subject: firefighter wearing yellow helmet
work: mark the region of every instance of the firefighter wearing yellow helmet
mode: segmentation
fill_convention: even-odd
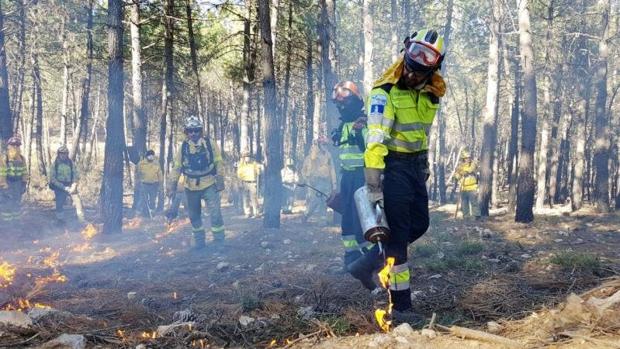
[[[392,318],[395,324],[406,322],[416,324],[423,320],[412,309],[407,247],[427,231],[429,224],[428,196],[426,182],[430,174],[427,153],[430,129],[439,106],[439,98],[444,96],[446,87],[439,71],[444,55],[443,38],[435,30],[427,29],[415,33],[405,39],[404,55],[384,72],[383,76],[374,83],[367,104],[368,126],[368,139],[365,154],[365,177],[370,201],[374,204],[383,205],[386,217],[391,230],[390,238],[385,244],[386,256],[395,258],[395,264],[390,274],[389,291],[394,304]],[[351,274],[360,279],[369,278],[383,266],[383,258],[377,246],[350,267]]]
[[[74,163],[70,158],[68,149],[64,144],[58,148],[56,157],[54,161],[50,166],[48,173],[49,177],[49,188],[53,190],[55,198],[55,211],[56,219],[60,222],[64,222],[66,218],[65,215],[64,205],[69,195],[77,193],[77,187],[78,173]]]
[[[459,183],[460,189],[461,210],[464,218],[472,217],[472,215],[478,219],[480,218],[480,213],[478,197],[478,167],[476,162],[472,160],[470,153],[466,150],[461,151],[461,161],[455,172],[454,179]]]
[[[25,191],[28,180],[28,173],[25,160],[21,153],[21,146],[22,142],[20,136],[16,135],[8,139],[5,153],[0,154],[0,220],[9,223],[18,220],[21,214],[21,204],[22,196]]]
[[[176,191],[177,182],[182,174],[186,180],[184,184],[187,208],[192,227],[194,244],[193,250],[202,250],[205,246],[205,234],[201,214],[201,201],[205,199],[211,220],[211,230],[214,242],[220,242],[224,240],[224,224],[221,212],[221,200],[219,192],[224,191],[224,183],[222,159],[219,149],[215,146],[211,140],[204,136],[202,123],[196,116],[191,116],[185,120],[184,130],[186,137],[176,155],[167,190],[169,197]]]

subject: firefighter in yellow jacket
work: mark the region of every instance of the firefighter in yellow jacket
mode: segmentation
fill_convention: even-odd
[[[478,200],[478,169],[477,164],[472,159],[469,152],[464,150],[461,154],[462,161],[457,168],[455,172],[454,179],[460,183],[460,196],[462,213],[464,218],[471,217],[472,215],[478,219],[480,218],[480,212]]]
[[[140,182],[142,195],[141,199],[142,205],[138,205],[143,209],[143,215],[151,217],[151,213],[156,207],[156,203],[162,178],[162,172],[158,161],[153,150],[148,150],[145,155],[145,158],[140,161],[137,166],[138,175],[138,179]]]
[[[6,152],[0,155],[0,220],[6,223],[14,222],[20,218],[21,212],[21,204],[22,196],[26,190],[28,178],[28,174],[25,160],[21,153],[20,147],[22,143],[20,137],[16,135],[8,139]]]
[[[262,213],[259,204],[258,195],[259,181],[263,168],[261,164],[252,159],[249,153],[245,152],[241,155],[241,160],[238,165],[237,172],[237,176],[241,182],[242,186],[242,192],[243,210],[247,218],[257,217]]]
[[[54,191],[55,199],[55,210],[56,218],[59,222],[63,222],[65,220],[64,207],[67,197],[77,192],[77,187],[78,173],[74,163],[69,157],[69,150],[65,145],[61,145],[57,151],[57,157],[51,165],[48,174],[50,179],[49,182],[49,187]]]
[[[384,244],[386,257],[394,257],[395,263],[390,273],[389,290],[393,304],[392,321],[396,324],[405,322],[417,324],[423,319],[412,311],[408,257],[408,245],[418,239],[427,231],[429,224],[428,193],[425,185],[430,173],[428,159],[429,132],[439,106],[439,98],[445,94],[445,84],[438,71],[444,56],[443,39],[435,30],[421,30],[406,38],[403,57],[393,64],[373,86],[367,105],[368,121],[368,144],[364,155],[365,163],[365,178],[371,203],[383,206],[390,229],[390,238]],[[369,278],[383,266],[383,259],[377,246],[353,264],[349,269],[356,278]]]
[[[211,230],[214,242],[220,242],[225,239],[223,218],[221,212],[221,201],[219,192],[224,191],[224,184],[222,158],[219,149],[207,138],[203,134],[203,127],[201,121],[196,116],[191,116],[185,121],[184,130],[186,137],[176,155],[167,190],[168,196],[172,196],[175,191],[181,174],[186,178],[184,183],[187,208],[192,227],[194,244],[193,249],[200,250],[205,247],[205,230],[203,226],[201,211],[202,200],[205,199],[211,220]]]

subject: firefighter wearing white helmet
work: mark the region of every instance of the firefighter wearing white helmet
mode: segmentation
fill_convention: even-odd
[[[203,134],[202,122],[196,116],[190,116],[185,120],[184,129],[186,137],[176,154],[167,189],[168,196],[175,192],[178,181],[182,174],[185,179],[184,185],[188,212],[192,227],[193,237],[193,250],[202,250],[205,246],[205,229],[203,225],[201,211],[201,201],[205,199],[211,220],[211,230],[214,242],[220,242],[224,240],[224,224],[221,212],[221,201],[219,192],[224,191],[224,183],[222,159],[220,151],[214,143]]]
[[[439,106],[439,99],[444,96],[446,88],[445,83],[438,71],[444,58],[444,39],[434,30],[425,28],[405,38],[403,56],[383,73],[379,80],[374,83],[367,103],[368,129],[367,147],[364,154],[365,166],[365,179],[371,203],[383,206],[390,229],[390,239],[384,244],[386,257],[394,257],[395,264],[390,273],[389,291],[393,302],[392,320],[394,324],[406,322],[418,323],[423,319],[412,311],[410,284],[410,273],[408,265],[408,246],[419,238],[427,231],[429,224],[428,196],[426,182],[430,174],[427,154],[430,130]],[[368,279],[383,266],[383,258],[376,247],[348,268],[354,276],[360,279]]]
[[[64,205],[69,195],[76,193],[77,187],[78,173],[73,161],[69,158],[69,150],[64,144],[58,148],[56,157],[53,163],[51,164],[48,172],[49,176],[49,188],[54,191],[55,199],[55,212],[57,220],[62,223],[65,219]]]
[[[454,179],[460,184],[460,190],[461,210],[464,218],[472,217],[472,215],[478,219],[480,218],[480,213],[478,197],[478,167],[476,162],[472,160],[470,153],[466,150],[461,151],[461,161],[455,172]]]

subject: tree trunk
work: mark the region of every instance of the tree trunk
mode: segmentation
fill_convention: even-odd
[[[174,28],[174,0],[166,0],[164,11],[165,15],[163,20],[164,22],[164,65],[165,69],[162,90],[162,123],[160,131],[160,164],[161,168],[164,173],[164,185],[167,179],[168,168],[173,156],[172,151],[173,149],[172,140],[174,132],[174,109],[173,104],[175,100],[174,71],[174,51],[173,42]],[[163,199],[158,201],[163,203]]]
[[[519,159],[518,148],[519,124],[521,113],[520,107],[521,99],[521,70],[519,60],[515,58],[514,63],[514,83],[515,93],[511,113],[511,123],[509,147],[507,162],[508,160],[509,192],[509,208],[511,212],[515,210],[516,206],[517,190],[518,163]],[[517,47],[515,56],[518,56],[519,52],[518,47]]]
[[[123,90],[123,0],[108,0],[108,49],[109,53],[108,78],[108,117],[106,123],[107,134],[105,144],[103,183],[101,204],[103,220],[103,233],[109,234],[121,232],[122,228],[123,202],[123,156],[125,144],[123,126],[123,101],[124,97]]]
[[[18,67],[16,88],[17,90],[12,98],[13,102],[12,111],[13,109],[13,119],[14,117],[13,126],[14,130],[17,130],[22,122],[21,118],[25,75],[26,45],[26,11],[24,3],[24,0],[17,0],[16,2],[19,15],[18,45]],[[25,125],[22,127],[24,136],[27,134]]]
[[[486,101],[484,110],[483,129],[483,141],[481,150],[480,173],[480,211],[482,216],[489,216],[489,207],[492,195],[494,156],[497,142],[497,128],[499,89],[499,75],[500,69],[499,60],[500,40],[499,35],[501,10],[497,1],[493,1],[493,6],[490,29],[487,82]]]
[[[291,129],[294,122],[290,116],[289,118],[289,106],[291,102],[289,99],[290,95],[291,77],[291,57],[293,56],[292,43],[292,34],[293,12],[293,3],[289,1],[288,14],[286,48],[284,74],[284,85],[283,98],[280,104],[282,111],[281,109],[282,132],[292,138],[292,134]],[[287,142],[289,146],[293,142]],[[289,152],[289,157],[292,155]],[[283,143],[285,141],[283,137]]]
[[[305,115],[306,127],[306,138],[304,154],[308,154],[313,140],[313,125],[315,105],[314,102],[315,96],[313,83],[314,79],[313,56],[313,49],[314,43],[312,37],[312,32],[307,33],[306,52],[306,86],[307,90],[306,99],[306,111]]]
[[[203,110],[202,101],[203,95],[200,74],[199,74],[197,58],[197,49],[196,45],[194,32],[193,28],[192,7],[191,9],[192,0],[186,0],[186,11],[187,21],[188,35],[190,50],[190,54],[192,66],[192,71],[194,75],[196,86],[197,95],[196,98],[196,104],[194,113],[204,122],[203,115]]]
[[[524,83],[524,99],[522,121],[522,136],[521,153],[519,159],[519,170],[517,188],[517,203],[515,220],[518,222],[527,223],[534,220],[533,209],[535,189],[533,174],[534,168],[534,157],[536,141],[537,115],[536,79],[533,62],[534,58],[532,44],[532,38],[530,30],[530,20],[529,1],[525,0],[517,0],[518,8],[520,49]]]
[[[132,74],[132,116],[133,122],[132,135],[133,139],[132,144],[140,156],[144,156],[146,149],[147,128],[148,124],[146,113],[143,104],[143,94],[141,49],[140,26],[140,6],[139,2],[130,3],[130,22],[131,44],[131,50],[132,58],[131,62]]]
[[[337,82],[337,78],[334,72],[334,66],[335,58],[333,55],[333,40],[332,36],[334,24],[330,20],[330,15],[334,10],[334,0],[320,0],[321,11],[320,16],[320,23],[318,28],[319,34],[319,40],[321,55],[321,64],[323,72],[323,80],[324,100],[327,118],[327,129],[330,130],[336,127],[338,122],[337,118],[338,112],[335,104],[330,101],[331,93],[333,88]]]
[[[281,149],[279,117],[276,112],[277,106],[277,95],[275,82],[274,61],[273,52],[270,13],[270,0],[258,0],[258,9],[260,22],[262,61],[263,87],[265,96],[264,101],[264,105],[266,125],[266,149],[265,188],[281,188],[282,184],[280,171],[283,165]],[[279,228],[280,224],[281,190],[265,190],[264,205],[264,218],[263,225],[267,228]]]
[[[246,5],[248,16],[244,21],[243,54],[243,64],[244,72],[242,85],[243,89],[242,94],[242,100],[240,120],[240,149],[241,153],[251,153],[250,131],[249,133],[250,113],[251,91],[254,84],[254,75],[253,68],[254,64],[250,59],[257,57],[251,53],[252,48],[251,41],[252,36],[251,29],[252,8],[253,9],[252,1],[246,1]]]
[[[47,169],[43,147],[43,105],[42,98],[41,75],[38,60],[38,56],[36,52],[36,47],[34,47],[32,55],[32,64],[33,92],[34,90],[33,99],[37,101],[34,110],[33,110],[35,114],[33,116],[35,125],[35,144],[38,163],[39,175],[46,176]]]
[[[65,12],[63,7],[61,17],[61,25],[59,41],[61,42],[61,52],[63,63],[63,78],[62,96],[60,110],[60,138],[63,145],[67,145],[68,114],[67,116],[69,85],[69,63],[67,55],[68,55],[68,45],[66,37],[66,21],[67,21]]]
[[[73,141],[70,152],[70,157],[75,160],[79,151],[80,138],[86,142],[88,124],[88,120],[90,113],[89,109],[91,84],[93,67],[92,68],[93,58],[93,38],[92,34],[93,24],[93,6],[94,0],[88,0],[88,5],[87,9],[88,13],[87,22],[87,40],[86,44],[87,48],[86,76],[82,81],[82,92],[80,114],[78,121],[78,125],[74,134]]]
[[[8,90],[9,86],[7,64],[7,59],[5,42],[4,17],[2,6],[2,1],[0,1],[0,28],[4,29],[0,31],[0,141],[5,141],[12,136],[13,128],[13,122],[10,107],[9,94]]]
[[[595,111],[595,123],[594,160],[594,165],[596,169],[595,186],[595,205],[598,212],[605,213],[609,212],[610,208],[609,195],[609,169],[608,165],[609,161],[610,139],[609,131],[608,127],[609,123],[607,111],[607,97],[608,55],[609,57],[608,42],[610,40],[609,19],[609,14],[611,6],[610,0],[601,0],[600,5],[602,8],[602,27],[603,39],[598,41],[598,47],[599,59],[594,78],[596,85],[597,93]]]
[[[362,8],[362,28],[364,36],[364,40],[363,69],[364,67],[363,76],[364,90],[366,94],[369,94],[374,79],[373,68],[373,46],[374,28],[373,17],[371,12],[372,0],[362,0],[363,3]]]

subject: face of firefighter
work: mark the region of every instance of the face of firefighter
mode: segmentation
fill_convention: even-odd
[[[150,162],[154,161],[155,158],[154,155],[149,155],[145,158]]]
[[[189,129],[185,131],[188,137],[192,142],[196,142],[200,139],[202,132],[202,130],[200,129]]]
[[[7,148],[7,156],[12,159],[16,157],[20,154],[20,149],[18,146],[8,145]]]
[[[65,152],[62,152],[58,153],[58,156],[59,160],[64,161],[68,160],[69,159],[68,155],[69,154]]]
[[[401,78],[402,82],[409,88],[414,89],[421,89],[426,81],[432,73],[432,71],[413,71],[408,69],[407,65],[404,65],[403,72]]]
[[[335,101],[337,109],[339,110],[340,115],[340,119],[346,122],[350,122],[356,120],[362,113],[363,106],[363,101],[355,95],[351,95],[343,99]]]

